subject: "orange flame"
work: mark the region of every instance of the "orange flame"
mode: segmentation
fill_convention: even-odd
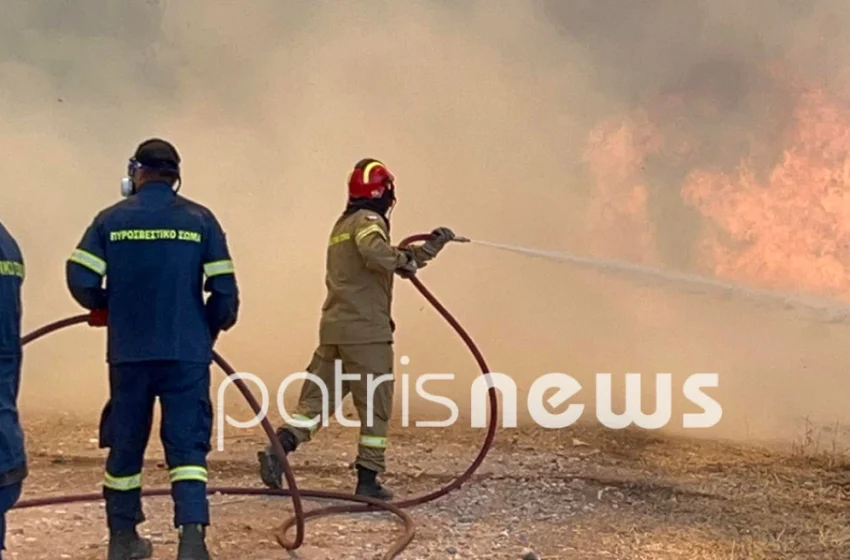
[[[648,189],[640,173],[645,155],[652,147],[651,125],[645,112],[640,112],[627,122],[619,123],[613,121],[602,123],[592,131],[589,147],[585,154],[585,159],[595,180],[595,192],[588,210],[588,216],[591,244],[596,253],[638,261],[653,262],[657,261],[653,229],[647,213]]]
[[[759,139],[759,130],[745,131],[747,153],[741,153],[736,167],[721,169],[716,166],[693,166],[679,187],[682,201],[699,210],[703,218],[701,237],[692,249],[703,271],[734,280],[776,289],[796,289],[850,299],[850,192],[850,103],[820,88],[802,85],[786,75],[775,72],[772,76],[783,81],[779,86],[791,92],[794,104],[790,114],[780,116],[788,121],[781,136]],[[688,161],[712,140],[701,137],[699,128],[661,127],[655,124],[665,117],[652,118],[653,113],[642,109],[621,123],[603,122],[592,131],[586,160],[595,180],[595,195],[588,215],[591,234],[599,252],[648,263],[658,262],[657,241],[647,213],[647,181],[642,168],[648,156],[661,154],[669,160]],[[766,143],[779,144],[779,158],[764,169],[757,162],[762,161]],[[674,113],[682,107],[682,96],[665,99],[666,114]]]

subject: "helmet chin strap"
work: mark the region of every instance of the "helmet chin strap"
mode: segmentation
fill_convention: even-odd
[[[385,217],[389,220],[397,201],[394,190],[394,186],[391,182],[388,183],[386,192],[390,198],[390,202],[387,209],[385,213]]]

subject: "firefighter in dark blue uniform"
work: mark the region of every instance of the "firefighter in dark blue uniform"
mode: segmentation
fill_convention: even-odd
[[[17,407],[22,359],[21,328],[22,309],[21,290],[25,275],[22,253],[17,243],[4,226],[0,223],[0,560],[5,549],[5,514],[17,501],[21,494],[23,482],[28,473],[24,436],[19,420]]]
[[[218,334],[236,324],[240,296],[224,232],[211,210],[178,195],[181,159],[172,145],[158,138],[141,143],[132,159],[121,190],[126,199],[98,213],[66,265],[67,284],[74,299],[90,312],[92,326],[107,326],[110,397],[101,418],[101,447],[109,447],[104,484],[107,519],[110,532],[109,560],[144,558],[152,556],[152,542],[139,536],[136,526],[144,520],[140,499],[143,457],[150,436],[154,403],[158,396],[162,409],[161,437],[171,478],[175,525],[179,530],[178,560],[205,560],[209,558],[204,540],[209,518],[206,459],[211,447],[213,413],[209,391],[212,349]],[[203,291],[212,292],[207,301],[203,300]]]

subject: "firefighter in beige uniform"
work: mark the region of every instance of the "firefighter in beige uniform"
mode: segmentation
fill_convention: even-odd
[[[359,448],[356,464],[358,475],[356,494],[384,500],[392,499],[392,494],[377,481],[377,475],[385,471],[385,453],[389,420],[392,413],[394,381],[380,376],[392,376],[394,359],[391,308],[394,273],[408,278],[435,256],[455,235],[447,228],[435,228],[430,239],[420,247],[398,249],[390,245],[388,216],[395,202],[394,177],[382,163],[373,159],[364,159],[356,165],[349,178],[349,196],[346,210],[336,223],[330,236],[327,252],[326,299],[322,309],[319,343],[307,371],[320,379],[326,388],[328,413],[333,415],[336,402],[351,393],[361,424]],[[321,426],[325,395],[318,385],[308,379],[303,384],[298,407],[291,415],[291,421],[277,431],[277,436],[287,455],[312,437]],[[270,445],[258,454],[261,478],[270,488],[281,488],[282,468]],[[359,378],[341,382],[342,394],[337,397],[335,377],[338,369],[344,373],[358,374]],[[373,394],[370,412],[368,392]]]

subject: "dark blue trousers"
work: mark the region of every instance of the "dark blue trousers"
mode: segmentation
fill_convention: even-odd
[[[6,522],[6,514],[15,504],[21,496],[23,482],[20,481],[16,483],[0,487],[0,560],[3,558],[2,552],[5,548]]]
[[[26,475],[26,455],[23,431],[19,419],[17,404],[20,384],[21,356],[0,356],[0,474],[0,524],[0,560],[5,546],[5,537],[6,531],[5,516],[18,500],[21,494],[23,481]]]
[[[112,530],[130,529],[145,520],[141,504],[142,472],[144,456],[151,432],[155,400],[159,398],[161,409],[161,423],[160,436],[164,449],[171,482],[175,527],[187,524],[209,525],[209,506],[206,494],[207,478],[206,460],[211,447],[213,412],[210,396],[210,365],[204,364],[170,361],[118,364],[110,367],[110,399],[103,410],[100,429],[100,446],[109,449],[104,484],[108,527]]]

